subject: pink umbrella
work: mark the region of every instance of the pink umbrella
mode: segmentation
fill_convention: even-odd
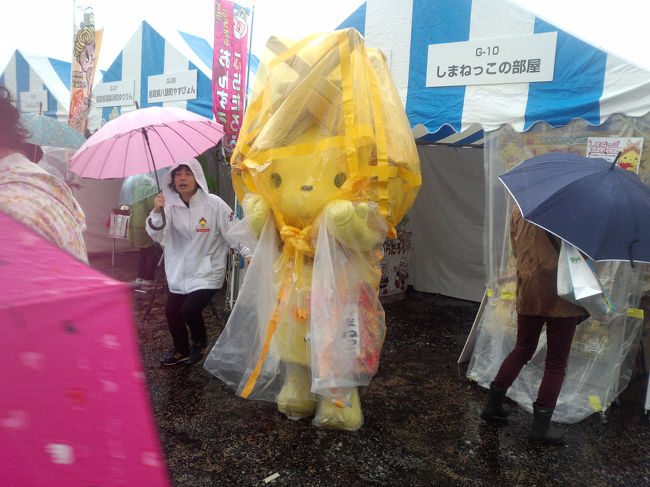
[[[124,485],[169,486],[170,482],[163,459],[147,393],[136,340],[129,285],[111,279],[83,264],[0,211],[0,322],[4,330],[0,335],[0,367],[3,377],[3,390],[0,396],[0,457],[2,461],[2,486],[120,486]]]
[[[202,154],[206,150],[218,144],[224,134],[223,126],[200,115],[179,108],[165,107],[149,107],[124,114],[107,123],[96,132],[83,144],[72,158],[70,170],[82,177],[98,179],[123,178],[133,175],[154,172],[158,169],[171,166],[179,160]],[[163,224],[160,228],[164,227],[165,219],[163,211]],[[156,175],[156,181],[160,192],[160,186]]]

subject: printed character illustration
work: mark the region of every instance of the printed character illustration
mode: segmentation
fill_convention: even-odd
[[[623,150],[619,158],[618,163],[619,167],[637,173],[638,171],[640,156],[641,152],[640,145],[637,143],[628,146]]]
[[[80,24],[80,29],[76,34],[74,40],[74,57],[77,62],[82,74],[77,71],[73,71],[72,87],[71,91],[70,124],[72,126],[82,133],[85,129],[85,121],[89,110],[90,96],[87,95],[92,86],[94,74],[96,50],[96,33],[94,25],[94,15],[91,9],[86,9],[84,15],[84,19]]]
[[[381,274],[382,245],[386,236],[397,237],[394,228],[414,201],[421,182],[419,161],[410,128],[383,54],[363,47],[363,38],[353,29],[313,35],[297,44],[273,38],[264,60],[264,88],[250,103],[232,159],[233,184],[244,209],[243,227],[253,233],[255,253],[227,325],[203,366],[237,391],[242,397],[276,402],[280,412],[293,419],[313,417],[314,425],[341,430],[357,430],[363,423],[358,387],[369,383],[377,369],[385,332],[384,313],[378,298]],[[296,48],[289,62],[276,62],[287,50]]]
[[[233,32],[236,39],[240,40],[246,36],[248,29],[247,18],[248,20],[248,14],[246,10],[242,8],[236,11],[233,19],[234,25]]]
[[[397,278],[395,282],[395,287],[403,291],[406,289],[406,282],[408,278],[408,260],[405,256],[400,259],[399,267],[394,267],[396,274]]]
[[[380,290],[380,295],[386,295],[388,292],[389,275],[388,266],[385,260],[381,260],[381,267]]]

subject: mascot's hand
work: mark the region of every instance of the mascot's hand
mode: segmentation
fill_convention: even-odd
[[[259,238],[269,213],[270,206],[265,198],[258,194],[247,194],[242,201],[242,207],[248,223],[253,235],[257,240]]]
[[[358,249],[362,251],[371,250],[382,242],[385,236],[382,232],[382,226],[372,225],[369,218],[370,214],[370,209],[368,203],[362,203],[354,204],[347,200],[334,200],[325,207],[325,214],[328,226],[332,230],[335,237],[342,244],[352,249]]]

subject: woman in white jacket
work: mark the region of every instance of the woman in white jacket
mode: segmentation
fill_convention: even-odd
[[[160,362],[164,365],[172,365],[184,362],[191,364],[201,361],[206,352],[207,338],[202,312],[216,293],[222,286],[225,279],[228,244],[238,250],[248,260],[252,254],[251,250],[228,238],[227,231],[236,221],[233,211],[220,197],[209,193],[202,167],[195,158],[176,162],[166,176],[162,192],[155,197],[154,208],[150,214],[151,221],[157,228],[162,222],[161,211],[164,211],[167,223],[164,229],[156,230],[147,225],[147,232],[153,240],[164,244],[165,269],[169,290],[166,306],[166,317],[175,348]],[[189,327],[192,343],[190,348],[187,328]]]

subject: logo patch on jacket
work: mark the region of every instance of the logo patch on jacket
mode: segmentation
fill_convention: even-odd
[[[196,228],[196,232],[208,232],[211,230],[205,226],[207,226],[207,222],[205,218],[203,217],[201,217],[198,222],[199,226],[200,227]]]

